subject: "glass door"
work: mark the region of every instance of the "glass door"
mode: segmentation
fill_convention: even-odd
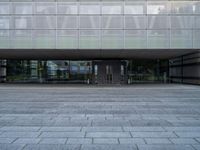
[[[106,83],[108,84],[112,84],[113,80],[113,70],[112,65],[106,65]]]

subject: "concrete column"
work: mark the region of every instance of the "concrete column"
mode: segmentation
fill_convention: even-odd
[[[6,64],[7,64],[6,60],[0,60],[0,81],[1,83],[6,82]]]

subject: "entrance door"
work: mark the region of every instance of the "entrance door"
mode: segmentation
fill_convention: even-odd
[[[95,72],[95,82],[93,83],[102,84],[120,84],[121,82],[121,61],[119,60],[104,60],[102,61],[95,61],[93,62],[94,68],[96,68],[97,71],[93,71]]]
[[[112,84],[113,82],[113,69],[112,65],[106,65],[106,69],[105,67],[106,71],[106,84]]]

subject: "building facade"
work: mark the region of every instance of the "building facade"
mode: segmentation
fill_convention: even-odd
[[[9,78],[16,78],[20,81],[18,74],[28,81],[47,81],[52,80],[51,75],[53,71],[57,80],[62,78],[65,81],[84,78],[84,82],[88,83],[132,83],[132,80],[139,79],[146,81],[146,76],[150,76],[147,80],[156,81],[161,78],[163,82],[170,77],[172,81],[183,82],[182,78],[183,71],[178,75],[177,71],[184,67],[190,67],[196,71],[195,80],[200,79],[198,60],[198,51],[200,48],[200,1],[196,0],[1,0],[0,5],[0,43],[1,75],[2,81],[16,81]],[[195,66],[187,61],[186,66],[182,62],[178,68],[175,60],[186,55],[195,56],[191,58],[195,62]],[[18,70],[17,76],[12,74],[13,69]],[[147,67],[150,61],[153,67]],[[186,78],[193,77],[193,73]],[[24,74],[24,70],[30,70]]]

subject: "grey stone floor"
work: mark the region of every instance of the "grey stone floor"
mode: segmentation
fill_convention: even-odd
[[[161,85],[140,85],[112,87],[94,86],[77,86],[55,85],[12,85],[0,84],[0,150],[200,150],[200,86],[184,85]]]

